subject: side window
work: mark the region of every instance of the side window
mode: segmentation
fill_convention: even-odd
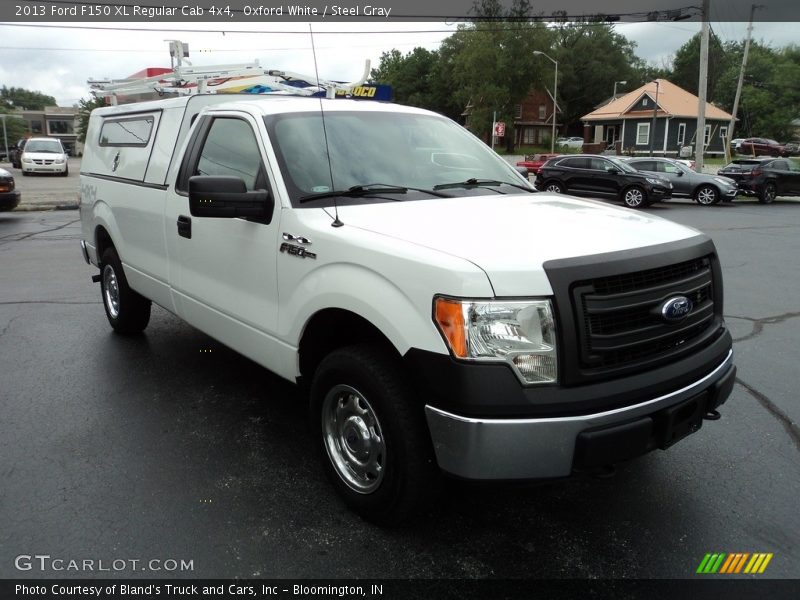
[[[673,164],[665,163],[659,163],[664,168],[660,169],[664,172],[673,174],[682,173],[681,169],[677,166]]]
[[[586,169],[590,168],[589,160],[586,158],[569,158],[560,161],[557,166],[561,167],[578,168]]]
[[[657,164],[653,161],[634,161],[636,162],[631,164],[638,170],[643,171],[657,171]]]
[[[235,118],[219,117],[213,120],[199,154],[197,163],[192,175],[236,176],[244,180],[248,190],[253,190],[264,185],[258,178],[263,172],[260,153],[255,135],[250,124],[243,120]]]
[[[589,169],[605,171],[609,168],[613,167],[612,163],[603,159],[599,158],[591,158],[589,161]]]

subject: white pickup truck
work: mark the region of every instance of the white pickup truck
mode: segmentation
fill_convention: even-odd
[[[80,179],[83,255],[97,268],[107,318],[116,332],[135,335],[147,327],[152,301],[287,380],[308,383],[315,436],[329,477],[346,502],[367,519],[395,523],[416,513],[431,503],[442,474],[473,480],[516,480],[560,477],[609,465],[672,444],[701,426],[729,396],[734,380],[730,335],[724,323],[721,269],[713,241],[695,230],[637,212],[562,195],[536,192],[515,169],[456,123],[427,111],[384,103],[280,96],[199,95],[95,110],[91,115]]]

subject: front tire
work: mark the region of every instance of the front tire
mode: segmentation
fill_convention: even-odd
[[[694,196],[696,202],[701,205],[707,206],[716,204],[720,201],[720,197],[719,193],[715,187],[708,185],[704,185],[697,189]]]
[[[314,432],[327,476],[349,507],[368,520],[387,525],[396,525],[418,516],[432,501],[440,488],[440,474],[435,459],[420,399],[412,390],[399,359],[383,346],[372,343],[346,347],[332,352],[320,364],[313,378],[311,392],[311,415]]]
[[[632,186],[624,190],[622,197],[623,202],[626,207],[634,209],[644,208],[647,204],[647,197],[645,191],[638,186]]]
[[[123,334],[131,334],[138,333],[144,330],[149,322],[151,311],[151,302],[130,288],[127,282],[119,256],[113,247],[109,247],[102,253],[100,265],[101,275],[101,290],[103,303],[109,323],[116,332]]]
[[[764,184],[759,195],[759,202],[761,203],[768,204],[773,203],[777,195],[777,188],[775,182],[768,182]]]

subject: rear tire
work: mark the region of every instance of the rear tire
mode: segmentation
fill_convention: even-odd
[[[138,333],[144,330],[149,322],[151,311],[151,302],[130,288],[127,281],[119,256],[112,246],[103,251],[100,264],[101,276],[101,291],[103,303],[109,323],[116,332],[123,334],[131,334]]]
[[[311,390],[311,415],[313,432],[328,478],[349,507],[366,519],[383,525],[397,525],[417,517],[430,504],[440,490],[441,476],[434,455],[420,397],[414,393],[398,357],[385,347],[377,344],[364,344],[346,347],[332,352],[321,363],[314,374]]]

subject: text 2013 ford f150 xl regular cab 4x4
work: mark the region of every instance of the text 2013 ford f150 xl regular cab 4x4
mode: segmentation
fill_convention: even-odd
[[[518,172],[462,127],[432,112],[390,104],[343,99],[201,95],[98,109],[91,116],[81,174],[82,244],[85,260],[98,267],[104,307],[111,326],[120,333],[137,333],[147,327],[152,301],[287,380],[307,383],[317,444],[331,481],[349,505],[367,518],[383,523],[400,521],[428,506],[443,474],[471,480],[521,480],[562,477],[665,448],[698,429],[729,396],[734,380],[731,337],[724,322],[721,266],[712,240],[698,231],[625,208],[534,190]]]

